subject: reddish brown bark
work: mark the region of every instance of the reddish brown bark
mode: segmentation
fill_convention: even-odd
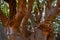
[[[54,9],[54,11],[51,12],[51,14],[47,18],[42,24],[40,23],[40,29],[41,29],[41,26],[43,28],[42,30],[44,30],[45,29],[48,33],[50,33],[49,35],[51,36],[49,37],[50,39],[48,39],[49,40],[51,39],[51,40],[53,40],[53,36],[55,35],[53,34],[53,26],[50,26],[48,27],[48,25],[50,21],[52,22],[51,25],[52,25],[53,22],[59,13],[60,9],[59,9],[59,5],[56,6],[56,8]],[[49,30],[49,27],[50,27],[50,30]],[[46,28],[45,28],[46,27]],[[48,31],[47,30],[48,30]],[[50,33],[51,32],[51,33]]]
[[[10,20],[12,20],[16,13],[16,0],[9,0],[9,4],[10,14]]]
[[[8,20],[1,10],[0,11],[0,21],[1,19],[5,27],[6,26],[7,28],[8,24]]]
[[[35,19],[36,23],[39,23],[40,21],[38,14],[38,9],[36,7],[34,11],[35,15]]]
[[[52,4],[51,6],[53,0],[46,0],[46,6],[48,9],[52,9],[51,8]]]
[[[32,7],[34,0],[29,0],[28,3],[28,7],[26,13],[26,14],[23,19],[22,21],[23,21],[21,25],[22,25],[23,33],[24,36],[27,37],[31,34],[27,31],[28,24],[28,20],[30,17],[32,9]],[[24,30],[24,28],[25,28],[25,29]]]
[[[26,13],[26,1],[24,0],[18,0],[18,9],[14,19],[11,21],[11,25],[9,26],[11,26],[13,30],[18,30],[21,22],[23,18]]]
[[[28,20],[31,14],[32,7],[34,0],[30,0],[28,1],[28,8],[26,7],[26,0],[18,0],[18,9],[17,9],[17,13],[16,13],[16,3],[15,2],[12,2],[16,0],[11,0],[9,1],[9,5],[10,5],[10,19],[9,19],[10,24],[8,23],[8,19],[3,15],[3,12],[0,10],[0,19],[2,19],[4,25],[7,26],[7,25],[10,25],[12,27],[12,30],[16,30],[17,31],[19,30],[19,25],[21,27],[20,25],[22,25],[22,31],[24,31],[22,32],[23,34],[22,34],[26,38],[26,36],[29,37],[30,34],[31,32],[29,32],[27,31]],[[55,20],[56,17],[56,18],[60,11],[60,1],[57,2],[57,6],[55,7],[55,9],[53,9],[54,11],[51,11],[49,16],[47,16],[47,18],[45,19],[45,21],[42,22],[42,23],[40,23],[37,26],[38,29],[42,30],[43,33],[45,36],[46,37],[49,33],[50,37],[49,37],[49,40],[52,37],[53,38],[53,24],[52,23],[53,23],[53,21]],[[47,0],[47,7],[49,9],[51,8],[51,3],[52,3],[52,0]],[[37,10],[34,11],[36,12],[35,15],[36,16],[36,20],[38,18],[36,13],[37,13]],[[39,9],[41,9],[38,7]],[[51,40],[53,40],[52,38]],[[12,6],[12,5],[14,5]],[[13,19],[11,20],[11,19]],[[11,3],[10,3],[11,2]],[[14,7],[15,6],[15,7]],[[15,14],[16,14],[16,15]],[[15,15],[15,16],[14,15]],[[14,16],[14,17],[13,16]],[[23,21],[23,22],[22,22]]]

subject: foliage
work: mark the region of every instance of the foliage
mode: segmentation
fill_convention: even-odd
[[[55,31],[54,32],[60,33],[60,30],[59,32],[60,28],[60,22],[59,18],[60,20],[60,15],[58,15],[55,22],[54,23],[54,29]]]
[[[8,3],[4,2],[3,4],[0,4],[0,9],[4,12],[4,16],[5,14],[8,19],[9,15],[9,7]]]

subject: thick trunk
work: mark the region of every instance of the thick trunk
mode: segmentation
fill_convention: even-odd
[[[10,22],[12,20],[16,13],[16,0],[9,0],[9,4],[10,14]]]
[[[28,8],[26,7],[26,0],[18,0],[18,9],[17,9],[17,13],[16,13],[16,0],[9,0],[10,16],[9,20],[3,15],[3,12],[0,10],[0,19],[1,19],[3,23],[6,27],[11,26],[12,27],[12,30],[16,30],[18,32],[20,27],[22,27],[22,32],[23,34],[22,34],[24,36],[24,38],[29,37],[30,34],[31,32],[29,32],[27,31],[27,27],[28,27],[28,20],[31,14],[32,7],[34,0],[28,0]],[[59,11],[60,11],[60,1],[58,0],[58,2],[57,2],[57,6],[55,7],[55,9],[53,9],[53,11],[50,12],[50,14],[46,17],[45,21],[42,22],[37,25],[37,28],[43,31],[43,33],[45,37],[45,39],[47,38],[47,35],[50,35],[48,36],[48,40],[50,40],[51,37],[51,40],[53,40],[53,36],[55,35],[53,34],[53,24],[52,24],[54,20],[57,16],[59,14]],[[51,9],[51,3],[52,3],[52,0],[47,0],[47,3],[46,6],[48,9],[45,10]],[[36,14],[37,13],[37,9],[35,10],[35,17],[36,17],[37,22],[39,22],[39,18],[38,18],[38,15]],[[38,3],[38,8],[40,9],[40,7],[39,7],[39,3]],[[8,0],[3,0],[5,1],[8,2]],[[37,40],[39,39],[37,38]],[[10,22],[10,25],[9,22]],[[50,23],[50,22],[52,22]],[[23,25],[21,26],[21,25]],[[40,10],[39,11],[40,11]],[[19,27],[20,26],[20,27]],[[14,39],[13,40],[14,40]]]
[[[13,28],[11,29],[18,31],[20,27],[19,27],[21,22],[23,18],[26,13],[26,1],[24,0],[18,0],[18,7],[17,12],[15,16],[11,22],[11,25],[9,25]]]

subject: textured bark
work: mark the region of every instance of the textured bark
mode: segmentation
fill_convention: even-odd
[[[11,25],[9,26],[11,26],[13,30],[18,30],[21,22],[23,18],[26,13],[26,1],[24,0],[18,0],[18,5],[17,14],[16,12],[15,18],[13,18],[12,22],[11,20]]]
[[[51,5],[53,0],[46,0],[47,4],[46,2],[46,7],[49,9],[51,9],[52,5]]]
[[[0,25],[0,40],[8,40],[6,32],[4,29],[5,27],[2,25]]]
[[[0,21],[1,19],[5,27],[6,26],[7,28],[8,24],[8,20],[1,10],[0,11]]]
[[[45,13],[45,20],[50,14],[50,13],[53,9],[52,4],[53,0],[46,0],[46,4]]]
[[[52,11],[50,15],[46,18],[46,21],[54,21],[54,20],[58,15],[60,10],[59,7],[57,7],[53,10],[55,11]]]
[[[26,37],[28,37],[30,34],[27,30],[28,25],[27,27],[28,24],[28,20],[30,17],[32,9],[32,7],[34,0],[29,0],[28,3],[28,7],[26,13],[26,14],[23,19],[22,21],[23,21],[21,25],[22,25],[23,29],[22,27],[23,31],[23,35]],[[25,28],[25,29],[24,30],[24,28]]]
[[[34,0],[30,1],[32,0],[29,0],[27,11],[25,16],[24,16],[22,25],[26,25],[28,21],[29,16],[30,17],[32,9],[32,7]]]
[[[51,11],[53,10],[52,3],[53,0],[46,0],[46,4],[45,13],[45,19],[49,16]]]
[[[16,0],[3,0],[9,4],[9,5],[10,13],[9,11],[10,15],[10,20],[12,20],[16,13]]]
[[[38,9],[36,7],[34,11],[35,15],[35,19],[36,23],[39,23],[40,21],[38,14]]]
[[[8,1],[9,7],[9,11],[10,9],[9,14],[9,24],[11,28],[12,23],[11,23],[14,17],[15,17],[16,11],[16,0],[8,0],[9,2]]]
[[[9,0],[9,4],[10,14],[10,22],[12,20],[16,13],[16,0]]]
[[[48,33],[50,33],[49,35],[50,35],[49,38],[52,38],[47,40],[53,40],[53,36],[55,35],[53,34],[53,26],[50,26],[50,29],[48,25],[50,21],[53,22],[59,13],[60,10],[59,7],[60,8],[60,5],[59,4],[60,2],[57,3],[57,6],[55,7],[55,9],[54,9],[55,10],[50,12],[50,15],[45,20],[42,24],[40,23],[40,29],[48,32]],[[52,22],[51,25],[52,25]],[[51,33],[50,33],[51,32]]]
[[[40,5],[39,0],[35,0],[37,1],[37,4],[38,10],[40,14],[39,13],[40,21],[41,21],[42,14],[43,10],[43,8],[41,8],[41,3]],[[42,9],[42,10],[41,11],[41,9]]]
[[[3,23],[7,28],[8,26],[8,25],[12,27],[12,30],[16,30],[18,33],[19,27],[20,25],[20,29],[22,27],[22,35],[25,37],[23,38],[27,38],[28,39],[27,37],[29,37],[31,33],[32,32],[28,32],[27,30],[28,24],[28,19],[30,18],[31,14],[32,7],[34,0],[28,0],[28,9],[26,6],[26,0],[18,0],[18,5],[17,14],[16,11],[16,0],[9,0],[10,14],[10,19],[9,20],[4,16],[2,11],[0,9],[0,18],[3,22]],[[53,39],[53,35],[54,37],[53,30],[53,24],[52,23],[55,19],[59,13],[60,11],[60,1],[58,0],[57,5],[53,10],[53,11],[50,12],[49,16],[46,17],[45,21],[39,23],[37,26],[38,29],[42,30],[43,34],[45,37],[46,39],[48,35],[48,40],[54,40]],[[47,0],[47,2],[46,7],[49,8],[45,10],[48,10],[52,9],[51,6],[52,0]],[[37,12],[37,8],[35,11],[35,16],[37,20],[38,16],[37,18],[38,15],[36,14]],[[39,4],[38,2],[38,8],[40,9]],[[3,0],[7,2],[9,1],[5,0]],[[37,39],[39,40],[38,37]],[[9,23],[10,21],[10,25]],[[12,5],[13,5],[13,6],[12,7]],[[39,10],[39,11],[40,11],[41,10]],[[38,21],[39,21],[39,20],[38,19]],[[50,39],[50,38],[51,38],[52,39]],[[13,40],[14,40],[14,39],[13,38]],[[27,39],[25,39],[25,40],[26,40]],[[21,25],[22,25],[22,26],[21,26]]]

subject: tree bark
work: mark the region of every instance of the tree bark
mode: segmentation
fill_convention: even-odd
[[[23,21],[21,25],[22,25],[23,33],[24,37],[29,37],[30,34],[27,30],[28,24],[28,20],[30,17],[32,9],[32,7],[34,0],[29,0],[28,3],[28,7],[26,13],[26,14],[23,19],[22,21]],[[25,28],[25,29],[24,30],[24,28]]]
[[[17,12],[15,16],[11,22],[12,23],[11,26],[14,31],[15,28],[15,30],[19,28],[21,22],[26,12],[26,1],[24,0],[18,0],[18,8]]]
[[[16,0],[9,0],[9,4],[10,14],[9,13],[10,17],[10,22],[12,20],[16,13]]]
[[[1,10],[0,11],[0,20],[2,20],[2,21],[4,25],[4,26],[8,27],[8,20]]]

